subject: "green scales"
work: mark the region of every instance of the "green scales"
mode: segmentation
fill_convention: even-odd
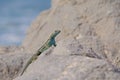
[[[37,53],[35,54],[30,58],[25,66],[22,71],[20,75],[22,75],[30,64],[35,60],[36,60],[41,53],[48,49],[53,45],[53,46],[57,46],[56,45],[55,37],[62,31],[58,30],[55,30],[54,33],[52,33],[50,37],[45,43],[45,45],[44,43],[42,47],[38,49]]]

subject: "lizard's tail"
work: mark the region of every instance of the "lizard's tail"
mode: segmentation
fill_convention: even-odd
[[[20,74],[21,77],[26,70],[29,65],[35,60],[36,60],[41,53],[40,51],[38,55],[38,53],[33,55],[28,61],[25,66],[24,68],[23,66],[23,69],[21,73]]]
[[[20,76],[22,76],[24,72],[25,72],[27,68],[32,62],[32,59],[31,61],[32,58],[27,62],[28,63],[24,66],[26,67],[23,67],[23,69],[21,73],[20,72]]]

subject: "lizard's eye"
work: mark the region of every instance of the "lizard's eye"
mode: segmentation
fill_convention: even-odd
[[[54,31],[57,32],[59,31]]]

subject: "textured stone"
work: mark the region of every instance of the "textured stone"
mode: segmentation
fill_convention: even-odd
[[[119,61],[120,59],[116,56],[119,56],[120,50],[119,51],[120,43],[120,30],[119,25],[120,20],[119,18],[120,12],[119,7],[120,9],[120,1],[118,0],[90,0],[92,1],[86,0],[52,0],[52,7],[50,10],[43,13],[41,13],[41,14],[31,26],[28,32],[28,34],[23,43],[23,45],[27,51],[33,52],[37,50],[44,42],[44,41],[48,39],[49,35],[56,29],[60,29],[62,31],[61,35],[57,38],[57,41],[60,40],[64,39],[68,37],[71,37],[75,39],[84,38],[92,38],[90,39],[93,43],[88,46],[92,46],[95,48],[99,49],[99,51],[98,52],[94,51],[97,53],[99,53],[98,55],[103,55],[107,57],[114,65],[118,66],[120,65]],[[83,43],[85,43],[86,40],[84,39]],[[94,44],[95,37],[96,39],[95,43]],[[100,49],[102,49],[101,53]],[[44,35],[44,39],[43,37]]]
[[[38,48],[43,45],[44,42],[48,39],[50,35],[53,31],[57,29],[61,30],[61,34],[60,35],[56,37],[57,45],[57,47],[53,47],[45,52],[41,55],[40,55],[38,59],[29,66],[27,70],[23,75],[18,77],[13,80],[120,80],[120,49],[119,51],[120,45],[120,0],[52,0],[52,4],[51,9],[48,10],[41,13],[33,23],[27,32],[27,35],[22,45],[23,51],[23,52],[35,53]],[[7,64],[11,63],[9,61],[14,60],[19,62],[14,64],[13,70],[11,68],[9,73],[14,73],[15,71],[14,67],[16,66],[16,68],[20,70],[21,60],[16,60],[16,57],[12,58],[13,57],[9,57],[9,59],[8,63]],[[1,60],[0,62],[2,64],[0,68],[1,73],[0,74],[5,76],[1,79],[3,79],[7,76],[9,76],[7,72],[6,65]],[[23,54],[19,54],[23,56],[20,58],[25,58],[25,59],[24,63],[26,61],[25,54]],[[15,74],[12,75],[16,76]],[[31,55],[30,53],[29,56]]]
[[[30,58],[30,54],[27,54],[23,53],[25,54],[21,53],[12,53],[10,54],[4,54],[0,55],[0,80],[11,80],[16,77],[19,73],[21,69],[22,68],[24,63],[25,63],[28,58],[29,56]]]
[[[67,56],[59,55],[51,55],[47,56],[43,55],[39,57],[39,59],[32,64],[31,64],[27,70],[23,75],[24,76],[18,77],[15,79],[13,80],[119,80],[120,78],[120,73],[118,72],[116,72],[112,71],[111,66],[109,66],[107,62],[105,60],[101,60],[99,59],[86,57],[73,55],[71,56],[65,55]]]

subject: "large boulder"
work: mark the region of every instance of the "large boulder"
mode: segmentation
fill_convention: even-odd
[[[49,37],[52,32],[54,32],[54,30],[58,29],[62,31],[60,35],[57,37],[57,41],[67,38],[71,37],[75,39],[90,38],[96,38],[97,43],[94,43],[94,39],[90,46],[94,45],[94,47],[99,49],[102,48],[101,53],[100,51],[96,53],[100,53],[99,55],[103,54],[103,55],[111,61],[112,61],[112,63],[119,67],[120,65],[119,60],[120,60],[119,56],[120,52],[119,48],[120,48],[120,25],[120,9],[119,11],[120,5],[120,0],[52,0],[52,5],[51,9],[43,12],[38,17],[33,23],[27,32],[27,35],[22,45],[26,50],[27,51],[31,52],[35,52],[39,47],[43,45],[43,44]],[[101,46],[103,47],[96,47],[95,46]],[[83,43],[85,43],[84,40]]]
[[[22,76],[19,76],[13,80],[119,80],[120,78],[119,74],[120,75],[119,71],[115,71],[113,67],[105,59],[101,59],[89,57],[78,55],[70,55],[69,49],[68,49],[64,46],[65,47],[59,46],[55,47],[63,50],[60,52],[59,53],[59,49],[57,53],[57,49],[52,49],[48,50],[41,55],[37,60],[30,65]],[[67,54],[66,53],[66,51],[68,51]],[[62,49],[65,48],[64,50]],[[65,53],[66,55],[64,55]]]
[[[13,67],[9,66],[10,70],[8,70],[9,74],[13,74],[12,78],[17,77],[13,80],[120,80],[120,47],[120,0],[52,0],[52,5],[50,9],[41,13],[33,23],[27,32],[27,35],[22,45],[24,52],[29,53],[33,53],[31,54],[27,54],[29,56],[25,56],[26,54],[18,54],[22,56],[20,57],[9,57],[8,63],[6,64],[12,64]],[[61,30],[61,34],[56,37],[56,39],[57,47],[52,47],[48,50],[47,51],[42,53],[37,60],[32,63],[27,69],[23,75],[18,77],[19,71],[23,65],[21,62],[25,64],[25,61],[27,61],[28,57],[34,53],[35,53],[38,48],[40,48],[49,37],[56,29],[57,29]],[[4,61],[1,61],[2,67],[0,67],[1,73],[2,78],[0,79],[5,79],[2,75],[7,76],[6,73],[7,68],[4,63],[7,59],[7,55],[5,55],[6,57]],[[16,63],[15,64],[11,63],[11,60]],[[19,56],[15,54],[14,54],[14,56]],[[17,69],[17,74],[16,71],[16,67]],[[4,70],[5,67],[5,72]]]
[[[19,75],[19,73],[21,70],[23,66],[23,63],[24,65],[26,61],[30,56],[30,54],[24,53],[11,53],[9,54],[1,54],[0,57],[0,80],[11,80]]]
[[[78,80],[85,80],[79,77],[79,76],[86,77],[86,80],[94,80],[99,79],[95,77],[99,77],[102,74],[103,77],[101,77],[100,80],[115,80],[119,79],[119,75],[120,67],[120,49],[119,51],[120,45],[120,16],[120,0],[52,0],[52,4],[51,9],[43,12],[38,17],[33,23],[27,32],[27,35],[22,45],[25,49],[26,51],[30,52],[34,52],[41,46],[42,46],[45,41],[49,38],[50,34],[54,32],[54,30],[58,29],[61,30],[61,34],[56,38],[57,46],[57,47],[53,49],[53,51],[50,56],[50,57],[45,58],[41,57],[40,62],[37,62],[33,64],[39,66],[41,71],[34,72],[37,74],[33,77],[39,76],[40,78],[40,79],[47,80],[47,78],[52,79],[56,79],[56,76],[58,79],[58,75],[63,73],[58,71],[55,72],[48,69],[52,67],[56,69],[57,65],[53,63],[59,63],[59,61],[61,61],[66,63],[61,64],[60,62],[61,68],[59,66],[59,69],[65,69],[67,68],[61,67],[67,64],[65,61],[68,59],[68,62],[72,62],[70,55],[77,55],[73,57],[77,59],[76,62],[78,67],[79,64],[79,68],[74,67],[75,71],[79,71],[77,72],[79,73],[76,72],[73,78],[72,79],[72,75],[69,75],[69,78],[65,75],[64,76],[65,78],[66,76],[68,80],[71,79],[76,80],[76,76]],[[97,66],[96,64],[98,64],[102,66],[107,69],[107,67],[102,65],[105,65],[110,64],[109,67],[113,67],[111,71],[106,71],[101,73],[98,69],[98,73],[92,66],[94,65]],[[83,68],[84,71],[84,68],[94,72],[93,75],[89,71],[84,74],[79,74]],[[32,74],[33,73],[28,74],[26,72],[26,75],[20,78],[26,79],[30,78],[33,76],[28,76]],[[83,62],[86,66],[87,67],[82,67],[81,63],[78,62]],[[91,60],[94,62],[96,63],[94,63],[88,61],[92,59],[90,58],[95,58]],[[33,72],[37,69],[37,67],[33,69]],[[103,76],[105,72],[109,72],[107,74]],[[85,75],[90,74],[90,76],[88,77]],[[44,70],[48,70],[47,72],[43,72]],[[54,76],[50,76],[53,72]],[[75,73],[71,70],[73,72],[69,72],[72,74]],[[31,69],[28,69],[28,71],[31,71],[32,67]],[[45,73],[48,77],[47,77],[43,74]],[[62,60],[59,60],[59,58],[62,58]],[[45,60],[46,64],[43,63]],[[58,62],[57,61],[56,58],[58,58]],[[49,65],[49,63],[50,59],[51,61]],[[61,80],[65,80],[60,78],[59,78]],[[88,58],[90,59],[86,58],[85,57],[90,57]],[[43,68],[43,67],[47,67],[48,68]],[[98,74],[99,75],[94,75],[94,74]],[[84,56],[84,58],[80,57]],[[101,65],[101,61],[103,62]],[[37,73],[41,73],[39,75]],[[59,57],[58,56],[54,55],[59,55]],[[68,55],[70,56],[65,56]],[[55,73],[57,72],[58,74]],[[109,76],[110,78],[107,77]]]
[[[89,37],[81,39],[75,40],[77,39],[68,38],[61,40],[57,42],[57,46],[56,47],[52,47],[41,54],[38,59],[31,64],[29,66],[23,75],[16,78],[13,80],[119,80],[120,78],[120,73],[117,67],[112,64],[113,63],[108,60],[105,55],[100,52],[104,51],[102,50],[102,46],[100,46],[100,44],[96,38],[87,38]],[[96,45],[97,44],[99,45]]]

